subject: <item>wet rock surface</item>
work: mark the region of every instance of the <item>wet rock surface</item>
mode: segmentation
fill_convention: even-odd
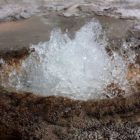
[[[2,59],[7,63],[11,64],[11,66],[14,61],[15,63],[27,57],[33,50],[31,50],[26,48],[22,48],[19,50],[10,50],[12,51],[8,50],[7,51],[5,50],[0,52],[0,58]]]
[[[1,96],[0,101],[0,138],[9,140],[14,139],[24,139],[22,140],[30,139],[34,139],[43,140],[47,139],[54,140],[66,140],[66,139],[70,140],[74,139],[75,140],[81,139],[85,140],[102,139],[124,140],[128,139],[133,140],[133,139],[138,140],[140,139],[140,119],[139,121],[140,113],[140,93],[134,93],[132,96],[125,98],[118,97],[110,100],[92,100],[85,102],[80,101],[76,101],[61,97],[42,97],[36,96],[31,93],[22,93],[10,92],[5,90],[1,88],[0,92]]]

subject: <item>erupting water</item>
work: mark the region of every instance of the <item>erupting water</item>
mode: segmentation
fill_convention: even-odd
[[[97,21],[93,19],[90,23],[88,23],[75,33],[75,39],[70,39],[66,33],[62,33],[60,29],[56,29],[51,33],[50,40],[46,42],[31,46],[35,51],[31,53],[31,55],[23,61],[20,70],[16,71],[15,69],[9,76],[10,87],[11,86],[24,91],[29,91],[45,95],[45,96],[54,95],[64,96],[76,99],[80,99],[85,100],[93,98],[97,98],[101,97],[104,90],[106,86],[112,83],[117,83],[123,90],[126,86],[128,81],[126,80],[127,62],[118,54],[114,52],[111,58],[108,54],[105,49],[107,45],[107,40],[102,30],[101,26]]]

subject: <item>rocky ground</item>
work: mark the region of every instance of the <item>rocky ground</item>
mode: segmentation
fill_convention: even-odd
[[[139,140],[140,138],[140,94],[135,92],[132,96],[125,98],[118,97],[113,99],[96,101],[92,100],[86,102],[78,101],[74,101],[66,98],[60,97],[42,97],[36,96],[31,93],[21,93],[9,92],[5,90],[1,89],[0,94],[1,94],[0,103],[0,118],[1,116],[0,125],[0,139],[4,139],[9,140],[14,139],[21,140],[19,139],[27,140],[31,139],[42,140],[78,140],[103,140],[107,139],[118,140]]]
[[[33,140],[91,140],[140,140],[140,84],[138,80],[136,90],[134,90],[132,94],[126,97],[118,96],[112,99],[81,101],[76,101],[62,97],[45,97],[37,96],[31,93],[17,92],[15,90],[11,89],[0,87],[0,140],[21,140]],[[8,3],[6,8],[4,0],[0,2],[0,47],[0,84],[4,74],[6,78],[7,72],[1,74],[2,67],[3,69],[1,58],[9,65],[8,69],[20,65],[20,61],[26,58],[33,50],[29,49],[30,44],[35,44],[41,41],[49,40],[51,30],[56,27],[60,27],[64,33],[67,29],[72,39],[77,30],[88,21],[95,17],[101,23],[111,45],[107,49],[108,53],[111,54],[111,50],[116,51],[121,45],[125,41],[132,43],[132,49],[136,51],[138,55],[137,56],[136,63],[140,66],[140,19],[138,14],[140,6],[137,0],[132,3],[115,1],[110,5],[109,1],[89,1],[91,0],[83,1],[73,1],[69,2],[65,1],[61,2],[50,2],[42,1],[38,3],[39,7],[34,1],[31,4],[33,8],[31,11],[26,5],[27,1],[25,0],[24,7],[20,8],[21,3],[19,3],[13,8],[13,3]],[[128,74],[128,78],[133,77],[133,70]],[[14,10],[14,12],[5,12],[7,8]],[[6,13],[2,17],[2,13]],[[9,20],[11,22],[4,22]],[[139,69],[137,74],[139,74]]]

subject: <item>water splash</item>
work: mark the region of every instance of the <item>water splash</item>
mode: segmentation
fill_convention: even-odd
[[[112,58],[109,56],[105,49],[108,43],[106,38],[98,21],[93,19],[90,23],[88,23],[75,33],[75,39],[70,39],[67,33],[62,33],[60,29],[56,29],[52,31],[49,42],[39,43],[38,45],[34,45],[30,46],[35,50],[27,59],[22,62],[20,72],[14,71],[10,74],[9,78],[10,86],[15,87],[20,90],[29,91],[36,93],[42,94],[46,96],[53,95],[58,95],[65,96],[76,99],[80,99],[85,100],[93,98],[97,98],[101,97],[104,90],[107,85],[111,83],[118,83],[121,88],[124,89],[128,82],[126,79],[127,63],[117,52],[113,52]]]

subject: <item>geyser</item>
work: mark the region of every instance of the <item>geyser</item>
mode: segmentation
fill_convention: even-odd
[[[74,39],[70,38],[67,33],[62,33],[60,29],[54,29],[51,33],[49,42],[40,43],[37,45],[33,45],[31,46],[35,51],[27,58],[23,61],[19,70],[17,72],[16,68],[9,76],[9,85],[23,91],[29,91],[47,96],[52,95],[64,96],[69,97],[75,99],[88,100],[86,99],[97,98],[102,97],[102,93],[104,93],[104,90],[107,85],[113,83],[117,83],[122,89],[126,87],[127,82],[126,77],[127,64],[119,54],[115,52],[110,57],[107,53],[105,49],[108,43],[104,33],[103,34],[102,28],[99,22],[94,19],[92,21],[83,26],[80,30],[75,33]]]

